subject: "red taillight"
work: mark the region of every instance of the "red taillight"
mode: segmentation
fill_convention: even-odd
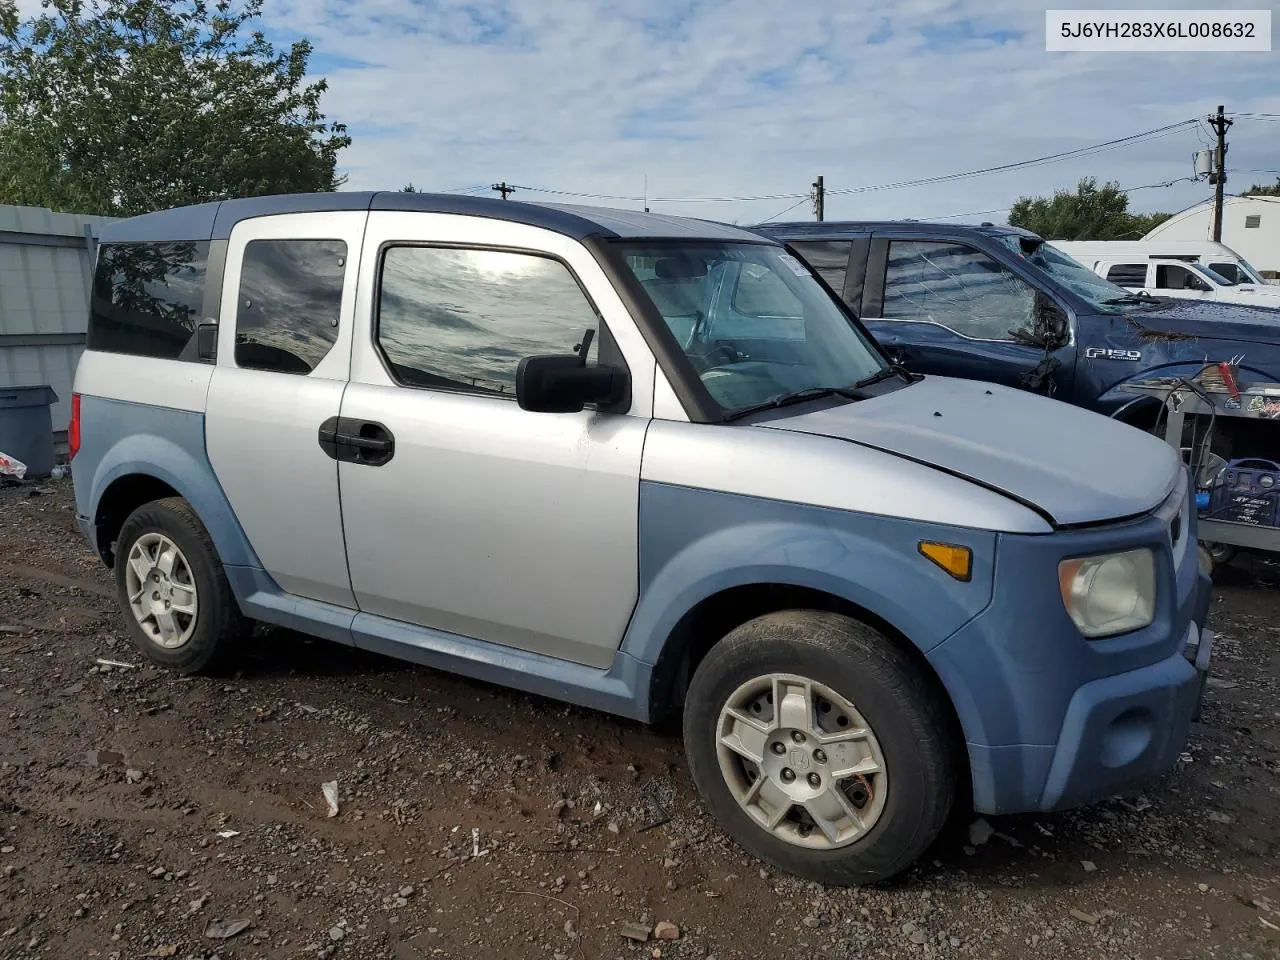
[[[77,393],[73,393],[71,399],[71,417],[68,429],[68,438],[69,458],[74,458],[79,450],[81,441],[81,396]]]

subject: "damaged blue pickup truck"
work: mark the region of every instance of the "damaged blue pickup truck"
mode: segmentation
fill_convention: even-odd
[[[1240,380],[1280,382],[1280,309],[1138,296],[1104,279],[1031,233],[1014,227],[907,222],[809,222],[760,225],[754,230],[785,243],[794,254],[806,261],[853,310],[882,346],[910,371],[994,382],[1047,394],[1147,430],[1156,424],[1161,401],[1126,390],[1126,385],[1151,378],[1194,378],[1207,363],[1236,360]],[[1214,431],[1212,450],[1223,458],[1259,456],[1275,459],[1259,422],[1224,418]]]

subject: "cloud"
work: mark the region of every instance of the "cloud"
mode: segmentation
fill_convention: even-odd
[[[886,0],[873,4],[820,0],[800,5],[738,0],[650,0],[646,4],[576,0],[271,0],[265,13],[270,35],[281,42],[306,34],[316,46],[313,69],[329,78],[326,112],[349,124],[355,143],[342,157],[351,188],[456,188],[506,182],[580,192],[640,196],[647,176],[650,197],[772,196],[805,192],[818,173],[831,191],[978,168],[1061,152],[1206,114],[1223,102],[1230,110],[1280,113],[1273,54],[1047,54],[1043,8],[1013,0]],[[1020,194],[1049,192],[1089,174],[1133,187],[1188,176],[1198,134],[1189,128],[1156,140],[1068,162],[943,185],[828,197],[828,217],[929,217],[1006,207]],[[1232,131],[1228,169],[1280,169],[1275,124],[1241,120]],[[793,201],[782,198],[741,203],[653,203],[662,211],[750,222],[776,214]],[[1136,209],[1179,209],[1209,195],[1204,183],[1135,192]],[[1229,180],[1234,189],[1269,177],[1242,172]],[[812,215],[803,202],[789,216]]]

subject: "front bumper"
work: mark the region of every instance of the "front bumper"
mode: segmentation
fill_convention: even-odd
[[[1160,662],[1138,670],[1094,681],[1079,688],[1070,702],[1037,809],[1047,811],[1094,802],[1173,767],[1182,752],[1192,721],[1197,717],[1211,657],[1213,634],[1193,622],[1189,625],[1184,650]]]
[[[992,814],[1051,810],[1090,803],[1170,769],[1181,755],[1191,723],[1196,719],[1212,654],[1213,635],[1204,628],[1209,610],[1211,581],[1199,568],[1194,549],[1171,551],[1168,511],[1108,528],[1062,532],[1046,537],[1002,536],[998,542],[993,598],[989,608],[927,655],[951,697],[963,729],[969,756],[975,810]],[[1047,575],[1062,557],[1107,552],[1136,545],[1149,546],[1161,557],[1158,588],[1166,599],[1150,626],[1126,635],[1092,641],[1082,638],[1065,612],[1056,583]],[[1181,535],[1194,548],[1194,526]]]

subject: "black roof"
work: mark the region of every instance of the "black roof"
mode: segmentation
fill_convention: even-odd
[[[279,195],[225,200],[159,211],[105,224],[100,229],[100,242],[226,240],[237,222],[253,217],[300,212],[378,210],[417,211],[483,217],[540,227],[573,237],[694,239],[760,241],[761,235],[716,222],[617,209],[552,203],[546,204],[447,194],[388,192],[332,192]]]
[[[1005,236],[1012,235],[1038,238],[1035,234],[1017,227],[988,224],[976,225],[907,220],[909,221],[806,221],[760,224],[749,229],[773,238],[785,240],[814,239],[844,239],[867,235],[876,231],[886,232],[891,231],[900,235],[917,233],[934,237],[970,238],[976,233],[988,236]]]

